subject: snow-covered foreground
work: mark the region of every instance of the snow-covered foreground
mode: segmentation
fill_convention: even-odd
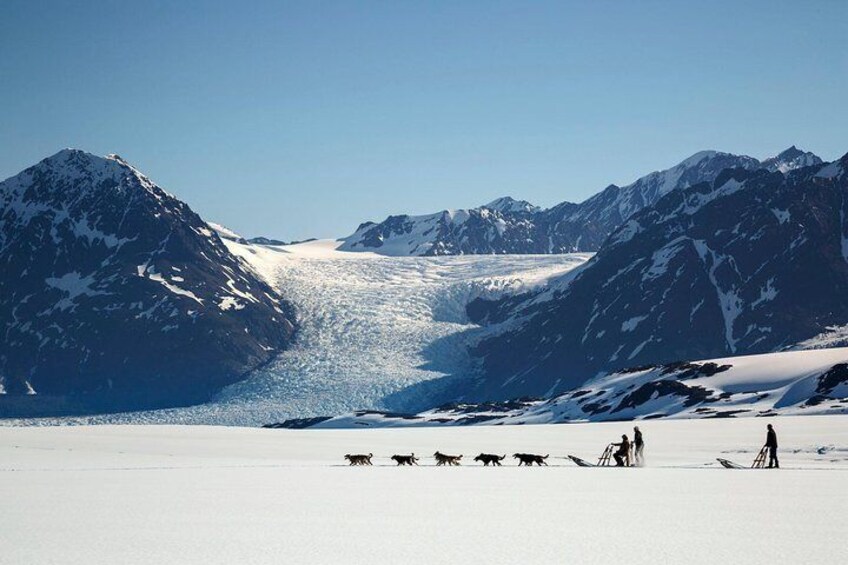
[[[840,563],[848,559],[843,515],[848,505],[848,419],[820,416],[763,419],[654,421],[640,423],[647,440],[647,469],[579,469],[563,458],[568,452],[594,459],[606,443],[630,431],[631,423],[407,429],[291,431],[217,427],[109,426],[0,429],[0,492],[5,508],[0,515],[0,563],[126,564],[139,563],[346,563]],[[748,463],[763,441],[766,422],[775,424],[782,447],[780,471],[725,470],[716,466],[716,455]],[[550,468],[517,468],[510,458],[502,468],[482,468],[469,459],[481,451],[508,454],[518,451],[550,454]],[[429,455],[436,451],[465,454],[462,467],[435,468]],[[395,468],[386,456],[413,451],[423,455],[420,468]],[[374,452],[375,467],[344,467],[343,453]]]
[[[211,403],[189,408],[60,420],[66,422],[227,424],[232,425],[259,425],[289,418],[337,414],[359,409],[419,410],[429,406],[419,392],[403,390],[414,384],[469,372],[468,342],[480,329],[468,321],[464,306],[475,297],[527,289],[583,264],[592,254],[422,257],[386,257],[370,253],[337,252],[340,241],[318,241],[279,247],[244,245],[225,239],[228,249],[241,257],[296,305],[301,327],[294,347],[241,383],[228,387]]]

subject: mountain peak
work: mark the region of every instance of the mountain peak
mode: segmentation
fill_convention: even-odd
[[[102,157],[80,149],[72,148],[65,148],[39,162],[35,167],[44,166],[48,166],[52,168],[63,168],[86,169],[98,165],[102,166],[114,162],[127,166],[130,166],[116,154],[111,154],[105,157]]]
[[[676,166],[691,166],[704,160],[704,159],[711,158],[719,154],[719,152],[712,150],[703,150],[695,153],[681,162]]]
[[[52,181],[46,185],[55,190],[65,190],[72,187],[76,192],[106,189],[128,185],[125,181],[131,177],[137,180],[137,184],[149,192],[160,195],[165,194],[171,195],[156,185],[143,173],[120,156],[114,153],[102,157],[86,151],[74,148],[65,148],[35,164],[18,175],[21,181],[36,172],[50,177]],[[21,183],[9,182],[6,190],[13,190]]]
[[[524,200],[517,200],[509,196],[506,196],[495,199],[482,207],[499,211],[503,213],[526,212],[533,212],[538,210],[540,208]]]
[[[65,148],[42,160],[41,163],[60,164],[72,162],[82,162],[93,159],[97,159],[100,158],[86,151],[74,148]]]
[[[66,158],[70,156],[87,156],[96,157],[94,154],[79,148],[71,147],[67,147],[60,150],[46,159]]]
[[[89,167],[99,165],[107,165],[114,163],[130,168],[137,172],[137,169],[119,155],[115,153],[111,153],[105,156],[101,156],[76,148],[65,148],[50,156],[42,160],[37,166],[43,163],[54,167],[73,166],[77,168],[84,167]]]
[[[772,172],[777,171],[784,173],[797,169],[809,166],[818,165],[823,163],[822,159],[813,153],[804,151],[793,145],[775,156],[762,161],[762,166]]]

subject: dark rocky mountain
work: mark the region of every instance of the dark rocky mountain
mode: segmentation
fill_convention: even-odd
[[[612,185],[580,204],[568,202],[543,210],[527,202],[504,197],[478,208],[443,212],[421,216],[391,216],[381,223],[365,222],[348,238],[340,249],[350,251],[372,251],[388,255],[523,254],[547,254],[597,250],[609,234],[633,213],[654,203],[670,191],[704,182],[711,182],[726,168],[761,169],[786,172],[800,167],[822,163],[813,153],[804,153],[793,146],[775,157],[762,161],[747,156],[711,151],[699,152],[670,169],[651,173],[624,187]]]
[[[492,335],[478,344],[473,352],[480,359],[482,374],[474,395],[483,398],[509,398],[522,395],[537,395],[573,389],[595,374],[633,366],[781,350],[848,323],[848,155],[837,162],[802,168],[785,174],[764,169],[728,169],[714,180],[667,193],[651,206],[638,211],[614,231],[595,256],[574,274],[539,293],[490,302],[476,300],[467,310],[476,321],[492,324]]]
[[[245,373],[268,361],[292,340],[295,321],[291,305],[228,251],[216,233],[187,205],[164,191],[116,155],[101,158],[78,150],[64,150],[0,184],[0,347],[0,416],[97,411],[178,405],[203,401],[220,388],[244,377]]]

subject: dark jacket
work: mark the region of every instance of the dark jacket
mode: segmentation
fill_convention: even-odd
[[[635,431],[634,441],[635,447],[639,447],[643,445],[642,431]]]
[[[627,440],[625,440],[620,443],[614,443],[615,446],[619,447],[616,453],[618,455],[625,455],[629,453],[630,446],[630,442]]]
[[[777,449],[778,445],[775,431],[772,429],[767,432],[767,438],[765,446],[771,448]]]

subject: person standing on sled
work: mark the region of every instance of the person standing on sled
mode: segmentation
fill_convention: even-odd
[[[769,459],[768,468],[779,468],[779,463],[777,455],[778,443],[776,433],[772,425],[768,423],[767,428],[767,436],[765,446],[768,450],[769,454]]]
[[[644,458],[643,454],[644,446],[644,442],[642,434],[638,426],[634,426],[634,444],[635,466],[644,466]]]
[[[622,442],[618,443],[611,444],[619,448],[613,455],[616,462],[616,466],[630,466],[630,442],[626,435],[622,435]]]

